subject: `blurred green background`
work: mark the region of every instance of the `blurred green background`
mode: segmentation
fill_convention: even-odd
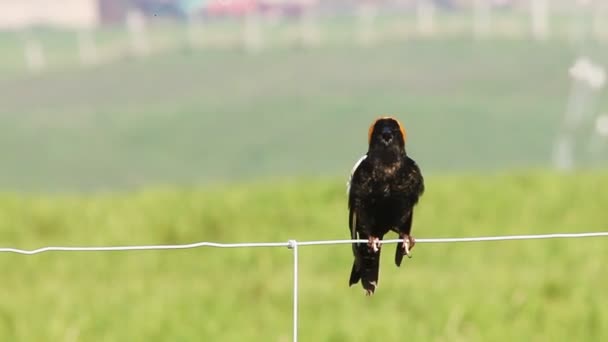
[[[85,2],[64,1],[39,13],[73,13],[73,17],[53,17],[53,24],[15,25],[0,3],[0,212],[0,247],[31,248],[53,245],[78,246],[125,245],[342,239],[348,237],[345,183],[355,161],[366,151],[368,125],[379,115],[396,115],[408,132],[408,150],[426,176],[427,191],[417,209],[413,233],[418,238],[599,231],[608,229],[606,204],[608,145],[600,120],[608,104],[602,87],[589,86],[608,57],[603,4],[582,6],[556,2],[547,25],[535,27],[529,10],[537,0],[481,2],[479,9],[464,1],[413,2],[409,1],[227,2],[93,1],[102,14],[92,24],[77,15]],[[605,238],[576,240],[545,240],[464,244],[419,244],[400,269],[392,263],[393,244],[384,247],[379,290],[368,299],[360,287],[347,288],[352,256],[349,245],[302,247],[300,251],[300,341],[357,341],[414,339],[420,341],[599,341],[608,338],[608,298],[603,285],[608,273]],[[200,249],[192,250],[88,253],[54,252],[31,256],[1,254],[0,341],[291,341],[292,253],[286,249]],[[574,166],[564,171],[554,155],[559,140],[571,143]],[[592,62],[586,77],[573,78],[571,66],[583,56]]]

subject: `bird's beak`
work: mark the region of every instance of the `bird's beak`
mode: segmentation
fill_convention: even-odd
[[[393,137],[393,135],[391,129],[387,127],[384,127],[381,133],[381,139],[384,144],[388,146],[392,141]]]

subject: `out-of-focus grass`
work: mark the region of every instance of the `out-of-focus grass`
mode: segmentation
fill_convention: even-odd
[[[548,240],[454,244],[419,244],[400,270],[391,263],[395,245],[384,245],[379,290],[371,299],[364,296],[361,288],[346,287],[353,256],[348,245],[304,247],[300,248],[300,336],[302,341],[358,341],[410,339],[421,341],[509,341],[513,340],[596,341],[608,339],[608,314],[606,238],[571,240]],[[94,341],[238,341],[289,341],[291,328],[292,255],[288,249],[200,249],[192,250],[95,253],[47,253],[31,256],[0,254],[3,287],[0,293],[0,340],[11,341],[71,340]],[[4,193],[0,198],[0,241],[3,246],[33,248],[48,245],[112,245],[182,243],[198,241],[239,242],[332,239],[348,237],[344,181],[298,180],[272,184],[263,182],[202,189],[157,188],[138,192],[91,195],[31,196]],[[414,233],[419,238],[562,232],[602,231],[608,227],[607,196],[608,179],[603,173],[579,173],[566,176],[542,172],[490,176],[471,175],[427,177],[427,191],[416,211]]]
[[[494,169],[549,164],[554,141],[562,120],[570,85],[567,70],[576,56],[567,44],[554,42],[492,41],[473,42],[469,39],[410,40],[401,44],[380,43],[374,48],[324,46],[309,50],[269,49],[256,56],[233,51],[205,51],[164,54],[140,61],[125,61],[92,69],[54,72],[34,77],[15,78],[0,82],[3,109],[0,115],[0,153],[3,157],[0,186],[12,189],[44,190],[116,188],[161,183],[213,182],[218,180],[295,175],[345,175],[365,149],[367,127],[378,114],[396,114],[408,129],[408,149],[428,172],[470,169]],[[586,156],[586,138],[594,127],[586,127],[581,130],[580,158]],[[606,106],[605,99],[597,102],[598,111]]]

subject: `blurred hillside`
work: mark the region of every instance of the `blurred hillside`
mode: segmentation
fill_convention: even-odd
[[[583,55],[600,67],[607,57],[603,30],[594,7],[552,7],[550,22],[531,27],[531,14],[523,2],[487,2],[480,10],[467,1],[454,5],[392,1],[379,2],[299,3],[300,12],[282,6],[278,16],[260,3],[241,12],[217,13],[201,10],[202,2],[183,7],[197,14],[189,16],[172,15],[171,5],[142,1],[125,13],[125,23],[110,22],[101,26],[65,27],[58,25],[26,26],[0,33],[0,89],[2,108],[0,115],[0,152],[3,157],[0,187],[11,190],[77,190],[110,189],[160,183],[192,184],[242,179],[302,176],[340,176],[346,178],[354,162],[366,149],[366,129],[376,115],[395,114],[408,129],[409,151],[427,173],[555,166],[555,152],[561,141],[574,151],[577,166],[597,166],[608,160],[607,139],[598,134],[596,118],[607,110],[602,84],[596,89],[572,78],[572,64]],[[568,124],[570,114],[577,124]]]

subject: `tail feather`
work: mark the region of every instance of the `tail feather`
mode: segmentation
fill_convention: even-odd
[[[403,247],[402,248],[401,244],[397,244],[396,247],[395,259],[395,263],[397,267],[400,267],[404,256],[405,254]]]
[[[367,292],[369,294],[373,294],[378,286],[379,271],[380,251],[375,252],[369,249],[365,244],[359,247],[357,260],[353,263],[349,283],[349,287],[360,281],[362,286]]]
[[[349,286],[351,286],[357,283],[358,283],[361,278],[361,275],[358,268],[356,260],[355,262],[354,260],[353,265],[351,271],[349,282]]]

